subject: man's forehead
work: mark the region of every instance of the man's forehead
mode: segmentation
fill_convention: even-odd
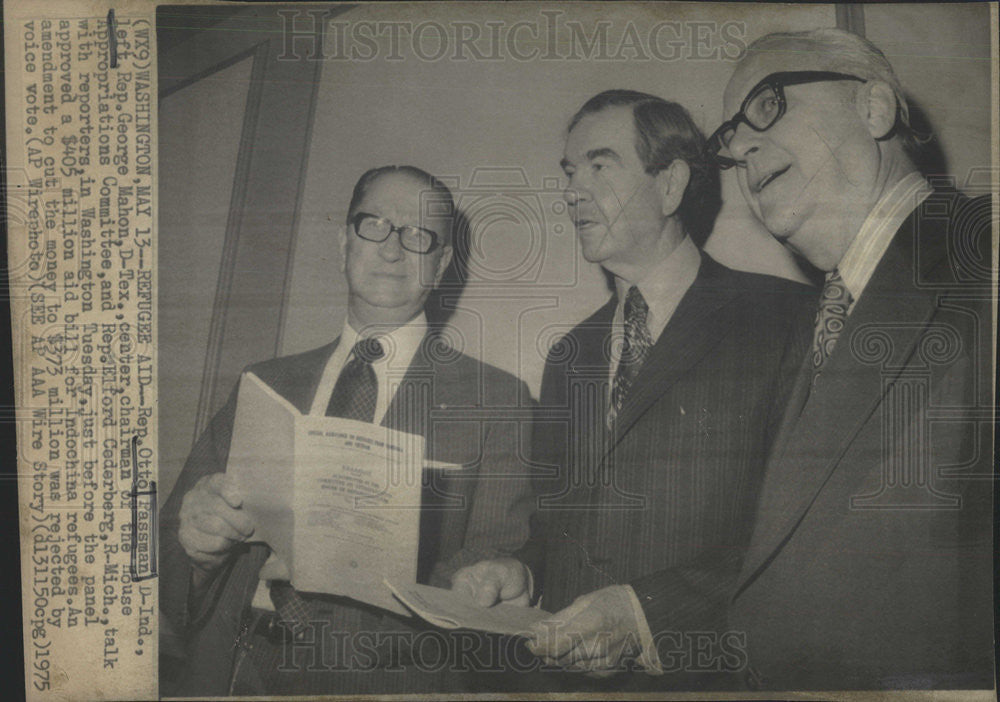
[[[572,149],[587,151],[596,148],[613,147],[617,144],[630,144],[634,141],[635,133],[633,110],[632,106],[612,105],[591,113],[584,115],[569,133],[566,142],[567,153]]]
[[[380,194],[406,196],[412,197],[419,194],[426,186],[419,178],[404,172],[389,172],[381,175],[370,183],[366,192],[366,196]]]
[[[371,206],[377,204],[382,207],[389,207],[402,210],[414,210],[419,208],[423,196],[431,194],[430,186],[407,174],[397,173],[390,173],[383,175],[370,183],[361,200],[361,205]]]

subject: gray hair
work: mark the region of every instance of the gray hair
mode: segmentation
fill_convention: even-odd
[[[807,55],[818,60],[819,69],[844,73],[868,80],[879,80],[891,86],[897,101],[897,120],[891,135],[900,137],[906,150],[911,154],[930,139],[930,135],[919,134],[911,127],[909,105],[901,84],[890,63],[882,51],[865,38],[851,32],[833,28],[822,28],[813,30],[790,32],[777,32],[761,36],[747,47],[745,56],[755,53],[787,53],[797,55]]]

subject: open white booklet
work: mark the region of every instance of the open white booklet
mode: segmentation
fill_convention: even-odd
[[[511,635],[523,635],[537,622],[548,618],[551,614],[538,608],[499,604],[487,608],[477,604],[465,593],[428,586],[406,581],[394,582],[386,578],[386,586],[412,611],[427,621],[442,628],[451,629],[462,628]]]
[[[253,374],[246,373],[241,380],[227,470],[244,496],[243,507],[256,524],[253,540],[266,542],[282,563],[292,585],[299,591],[342,595],[401,614],[410,614],[392,595],[384,580],[413,584],[416,578],[422,479],[425,438],[372,424],[339,418],[305,415]],[[462,468],[457,465],[434,463],[434,469]]]

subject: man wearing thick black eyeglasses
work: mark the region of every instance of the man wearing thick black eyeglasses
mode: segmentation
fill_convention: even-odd
[[[750,208],[774,236],[827,275],[818,303],[812,350],[805,359],[767,468],[753,535],[730,606],[730,626],[745,633],[749,660],[745,682],[761,689],[992,688],[992,608],[990,522],[992,339],[989,223],[996,220],[987,200],[971,200],[952,190],[931,188],[912,160],[918,140],[910,127],[907,100],[890,64],[876,47],[855,35],[835,30],[767,35],[750,46],[724,92],[727,121],[711,136],[709,147],[723,168],[732,168]]]
[[[424,485],[421,506],[417,580],[449,588],[452,573],[483,558],[502,558],[521,546],[527,536],[529,489],[521,448],[530,442],[531,399],[524,382],[459,352],[429,330],[423,307],[430,291],[438,285],[451,259],[455,209],[451,194],[442,183],[418,168],[390,166],[367,171],[356,184],[340,242],[348,288],[347,316],[339,338],[314,351],[257,363],[248,369],[305,414],[340,416],[425,436],[428,460],[467,466],[448,479],[436,472]],[[242,498],[224,473],[237,400],[235,391],[196,444],[165,507],[162,520],[161,607],[165,620],[184,640],[186,659],[172,695],[347,694],[441,692],[452,644],[442,635],[413,653],[428,634],[414,621],[344,598],[302,593],[281,577],[268,545],[253,539],[255,526],[241,510]]]

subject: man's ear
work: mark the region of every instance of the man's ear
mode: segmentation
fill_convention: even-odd
[[[690,169],[686,161],[678,158],[673,160],[669,166],[658,173],[656,177],[656,186],[661,197],[662,209],[663,216],[668,217],[675,214],[681,203],[690,178]]]
[[[338,244],[341,256],[340,265],[340,272],[346,275],[347,236],[347,229],[346,225],[341,225],[338,229]]]
[[[865,122],[870,133],[874,139],[879,140],[884,139],[891,131],[895,125],[898,107],[895,93],[890,85],[883,81],[877,80],[870,80],[861,87],[857,103],[860,116]]]

